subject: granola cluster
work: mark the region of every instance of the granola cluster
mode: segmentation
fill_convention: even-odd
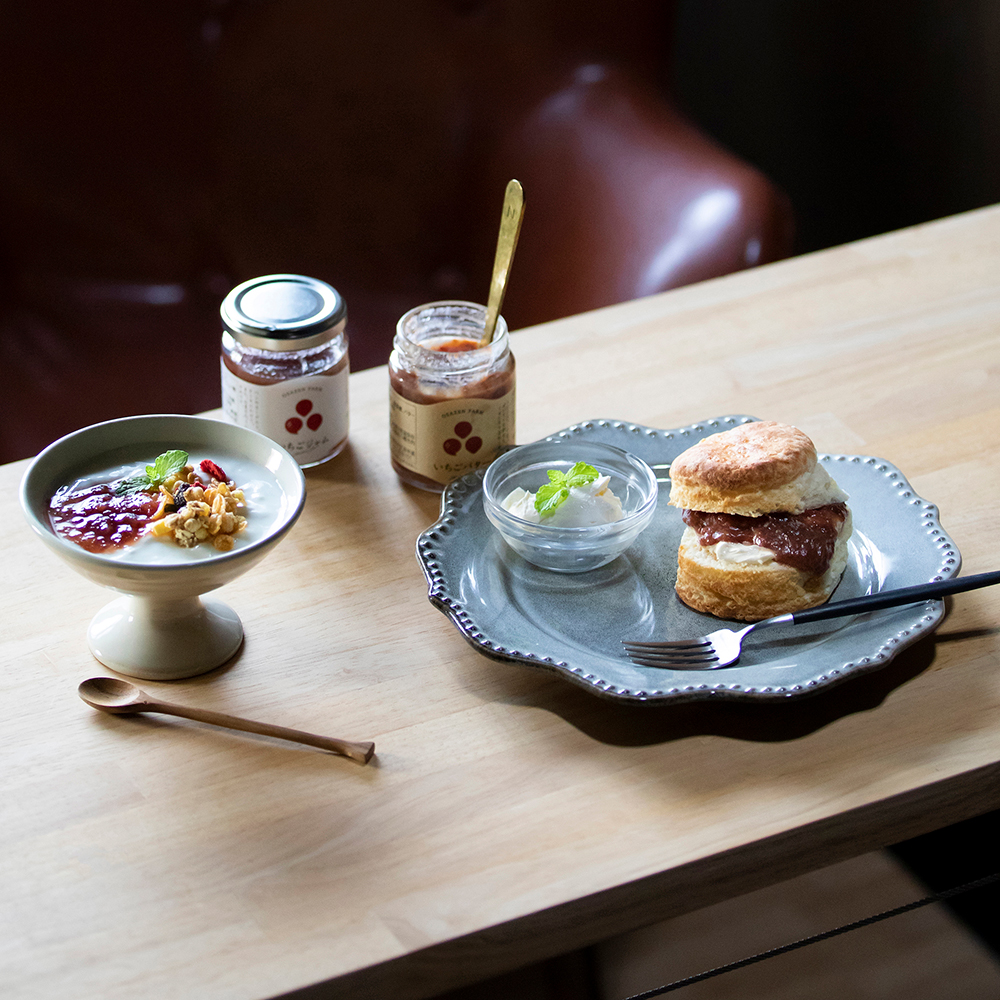
[[[233,548],[236,534],[245,529],[247,521],[242,511],[247,508],[243,492],[230,481],[219,480],[213,476],[210,484],[203,483],[191,465],[186,465],[159,487],[161,502],[150,531],[153,536],[164,538],[169,535],[177,545],[189,548],[208,541],[219,551],[226,552]]]

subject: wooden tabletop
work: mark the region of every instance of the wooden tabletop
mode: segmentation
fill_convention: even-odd
[[[75,694],[82,678],[107,671],[89,655],[84,634],[90,619],[113,596],[75,574],[32,537],[18,508],[17,487],[28,462],[2,467],[4,605],[0,643],[0,867],[0,979],[5,997],[254,1000],[276,996],[418,998],[903,839],[1000,806],[1000,588],[957,595],[939,629],[880,670],[807,698],[776,704],[634,706],[608,701],[535,668],[485,659],[429,602],[414,540],[437,516],[439,498],[401,486],[388,465],[387,372],[377,369],[352,375],[350,450],[308,474],[308,501],[301,519],[268,559],[216,594],[237,610],[246,625],[246,647],[230,666],[195,680],[142,686],[171,700],[316,732],[377,742],[377,757],[368,767],[306,747],[166,717],[112,717],[93,712]],[[603,416],[667,429],[731,412],[800,425],[823,451],[880,456],[899,467],[920,495],[934,502],[970,573],[1000,568],[1000,208],[991,208],[516,333],[519,441],[532,441],[579,421]]]

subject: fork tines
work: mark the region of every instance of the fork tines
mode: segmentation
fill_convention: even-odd
[[[693,651],[700,651],[712,645],[711,641],[707,638],[693,639],[670,641],[647,642],[623,640],[623,644],[626,649],[646,650],[671,649],[682,651],[689,649]]]
[[[717,651],[711,642],[706,640],[686,640],[668,643],[623,642],[625,649],[631,661],[639,665],[657,667],[670,667],[680,669],[697,669],[712,668],[720,662]]]

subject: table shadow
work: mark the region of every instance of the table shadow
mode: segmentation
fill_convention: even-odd
[[[539,677],[537,669],[511,663],[504,679],[498,682],[507,689],[500,699],[511,704],[532,705],[555,714],[597,741],[616,746],[643,746],[667,743],[692,737],[710,735],[757,742],[783,742],[807,736],[848,715],[870,711],[880,706],[893,691],[926,671],[934,663],[937,645],[979,637],[1000,629],[983,629],[927,636],[899,653],[890,663],[812,692],[775,701],[725,701],[721,699],[647,704],[617,700],[591,693],[557,676]]]

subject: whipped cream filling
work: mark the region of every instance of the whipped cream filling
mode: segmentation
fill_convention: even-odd
[[[706,548],[717,560],[735,563],[758,565],[765,565],[774,561],[776,553],[765,547],[722,541]]]
[[[849,499],[849,495],[839,487],[825,467],[818,462],[813,471],[802,478],[802,499],[798,507],[798,512],[836,503],[843,503]]]
[[[560,527],[583,527],[614,522],[624,517],[621,501],[609,488],[610,476],[601,476],[585,486],[571,488],[568,496],[551,515],[543,519],[534,506],[536,495],[521,488],[514,489],[502,502],[501,506],[510,513],[526,521]]]

